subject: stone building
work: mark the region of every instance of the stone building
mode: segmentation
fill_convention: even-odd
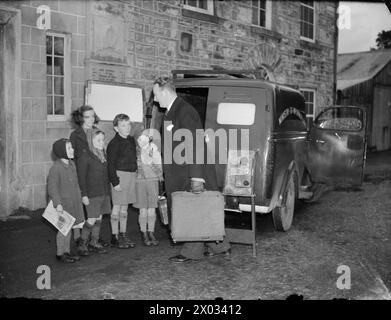
[[[31,209],[43,208],[46,204],[46,177],[52,162],[50,151],[53,140],[63,137],[68,137],[72,129],[69,119],[70,112],[83,104],[86,80],[139,84],[145,89],[145,96],[149,97],[153,78],[160,75],[169,75],[172,69],[207,69],[219,67],[235,69],[253,69],[266,78],[300,88],[307,99],[309,120],[323,108],[332,104],[335,82],[337,27],[336,29],[337,2],[294,1],[176,0],[69,1],[57,0],[32,0],[28,1],[0,1],[0,75],[0,216],[6,216],[19,206]]]

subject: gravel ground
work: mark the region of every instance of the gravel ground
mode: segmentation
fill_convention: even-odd
[[[0,295],[7,297],[27,297],[51,299],[212,299],[219,297],[226,299],[285,299],[293,294],[300,295],[305,299],[390,299],[391,277],[391,213],[391,152],[369,156],[363,187],[355,190],[328,190],[317,203],[308,204],[298,203],[290,232],[282,233],[274,231],[270,214],[257,217],[257,257],[253,259],[251,246],[233,244],[231,261],[220,256],[190,263],[176,264],[168,261],[169,257],[178,253],[181,246],[171,244],[166,231],[162,226],[157,226],[157,234],[162,243],[157,247],[143,247],[137,228],[137,211],[129,210],[128,232],[136,243],[136,248],[127,250],[112,249],[105,255],[94,255],[72,265],[63,265],[55,261],[55,231],[39,217],[43,210],[32,212],[20,210],[14,218],[0,223]],[[35,285],[38,276],[36,272],[38,265],[48,265],[51,269],[51,290],[38,290]],[[347,265],[351,271],[351,290],[341,290],[337,288],[337,267]],[[104,223],[104,232],[108,237],[108,219]]]

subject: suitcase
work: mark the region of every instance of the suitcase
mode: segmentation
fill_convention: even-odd
[[[171,231],[171,236],[174,242],[189,241],[222,241],[225,235],[224,218],[224,197],[221,192],[213,191],[205,191],[199,194],[179,191],[172,193],[172,208]]]

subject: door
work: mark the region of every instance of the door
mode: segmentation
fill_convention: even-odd
[[[376,146],[377,151],[387,150],[391,148],[391,112],[390,108],[391,96],[391,87],[383,87],[377,84],[374,89],[373,113],[372,136],[372,145]]]
[[[265,118],[267,99],[267,93],[266,89],[260,88],[214,86],[210,88],[205,123],[205,129],[210,131],[206,131],[207,151],[213,160],[214,168],[216,172],[218,188],[222,190],[225,183],[225,176],[229,150],[264,150],[266,141],[266,124],[271,123],[270,112],[269,118]],[[255,174],[255,194],[260,195],[260,183],[257,183],[257,174]],[[255,172],[259,172],[259,161],[255,166]]]
[[[0,216],[5,215],[6,209],[6,169],[6,152],[5,148],[6,144],[6,127],[5,104],[5,98],[4,94],[6,89],[5,87],[4,74],[4,31],[5,27],[1,23],[0,19]]]
[[[315,120],[309,132],[308,139],[307,165],[313,182],[347,186],[357,185],[361,185],[363,177],[363,172],[366,154],[366,113],[363,108],[355,107],[340,107],[336,106],[324,110]]]

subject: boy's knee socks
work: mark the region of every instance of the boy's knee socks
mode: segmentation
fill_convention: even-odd
[[[81,234],[81,239],[84,239],[82,240],[87,241],[89,238],[93,227],[94,226],[90,224],[86,221],[83,226],[83,228]]]
[[[79,228],[74,228],[73,231],[73,236],[75,241],[79,239],[81,235],[81,229]]]
[[[126,208],[126,211],[121,211],[120,214],[120,224],[119,222],[120,226],[120,231],[121,233],[125,233],[127,228],[127,217],[128,213]]]
[[[147,218],[148,224],[148,231],[149,231],[153,232],[155,227],[156,217],[156,215],[155,208],[148,208],[148,214]]]
[[[110,219],[112,229],[112,233],[113,235],[117,235],[118,233],[118,229],[119,215],[117,214],[112,214],[111,217],[111,221]]]
[[[139,219],[139,223],[141,232],[146,232],[147,230],[147,224],[148,214],[147,209],[143,208],[141,210],[140,208]]]
[[[99,236],[101,225],[101,220],[96,220],[96,221],[93,227],[92,226],[91,235],[91,240],[97,242],[99,240]]]

